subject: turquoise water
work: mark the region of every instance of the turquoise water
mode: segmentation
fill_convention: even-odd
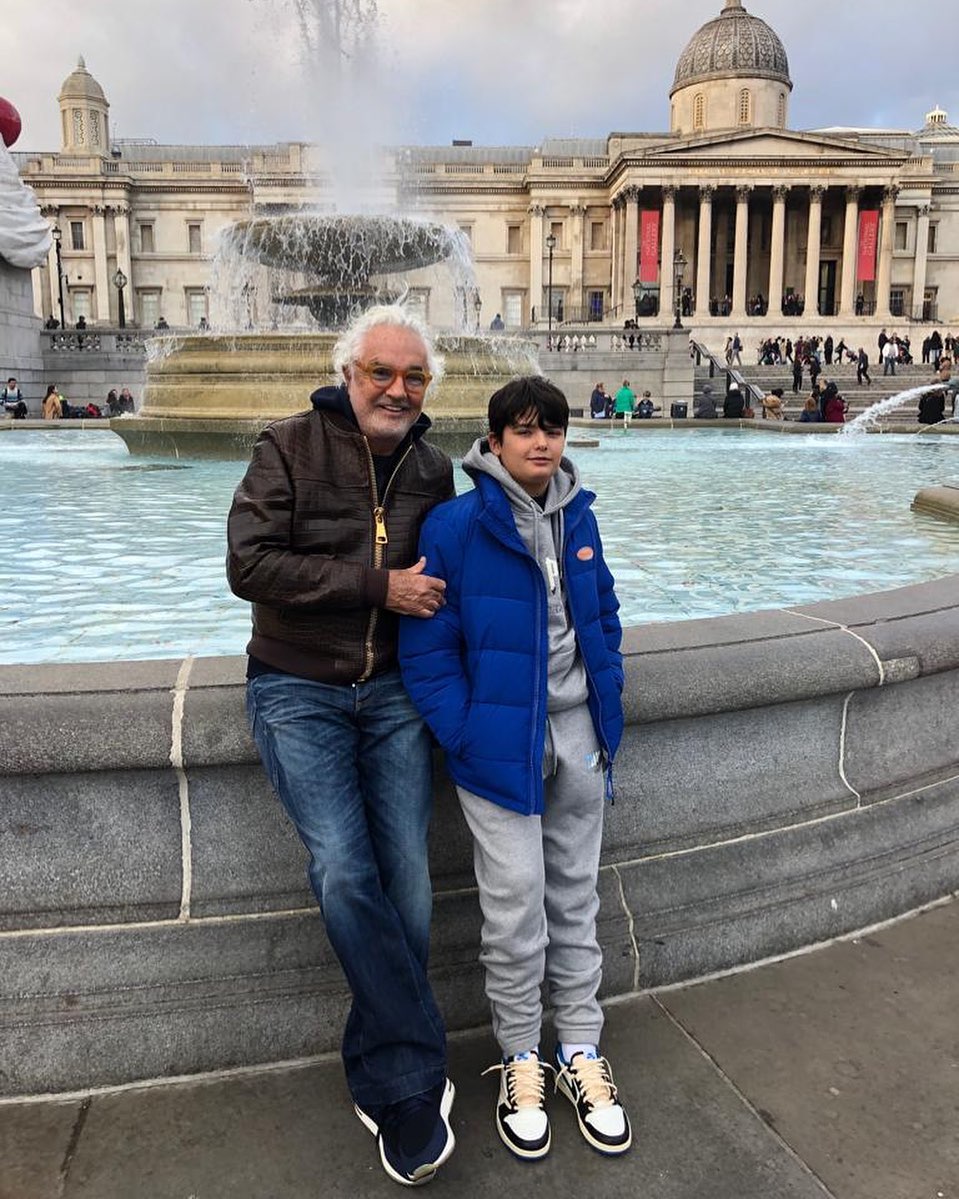
[[[799,604],[898,586],[959,572],[959,527],[913,514],[908,507],[917,489],[959,476],[959,440],[888,435],[866,438],[776,436],[718,429],[623,434],[602,431],[598,448],[570,449],[587,485],[597,493],[596,509],[609,563],[617,580],[625,624],[672,620]],[[242,462],[174,462],[130,457],[120,439],[107,432],[59,430],[0,434],[0,459],[5,495],[0,561],[0,663],[101,660],[243,653],[249,630],[248,606],[230,595],[224,578],[225,520],[234,487],[245,469]],[[459,489],[469,484],[457,467]]]

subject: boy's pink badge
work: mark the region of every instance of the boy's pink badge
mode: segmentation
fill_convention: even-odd
[[[584,546],[577,551],[577,558],[583,561],[588,561],[594,557],[594,552],[592,548],[588,546]]]

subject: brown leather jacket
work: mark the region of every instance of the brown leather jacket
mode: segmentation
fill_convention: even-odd
[[[261,663],[298,676],[329,683],[355,683],[396,666],[397,615],[384,609],[389,569],[407,568],[416,562],[419,527],[430,508],[454,494],[450,459],[422,437],[430,422],[422,415],[401,447],[379,504],[372,454],[349,409],[344,389],[328,388],[316,393],[314,410],[273,422],[260,433],[247,472],[235,493],[228,523],[227,575],[232,592],[253,603],[253,635],[246,650]]]

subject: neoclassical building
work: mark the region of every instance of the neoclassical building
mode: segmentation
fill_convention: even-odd
[[[785,47],[770,26],[736,0],[725,0],[723,10],[694,33],[679,57],[669,93],[669,132],[615,132],[593,139],[545,139],[539,147],[409,146],[384,149],[377,203],[456,224],[471,241],[477,285],[465,319],[486,325],[499,312],[508,328],[596,322],[618,325],[639,312],[645,324],[669,324],[680,295],[685,323],[707,335],[747,321],[780,328],[801,316],[803,327],[933,319],[948,324],[959,318],[959,132],[937,108],[918,131],[846,128],[795,131],[788,128],[792,84]],[[126,322],[151,328],[161,316],[172,326],[195,326],[209,316],[211,260],[220,229],[251,214],[336,207],[330,169],[322,148],[298,142],[267,146],[163,146],[147,140],[111,139],[107,96],[82,61],[61,88],[62,144],[58,151],[18,153],[19,168],[59,231],[66,321],[115,326],[118,319],[117,271],[122,272]],[[424,273],[411,277],[412,298],[436,324],[453,323],[451,304]],[[55,252],[34,279],[37,314],[59,316],[59,281]]]

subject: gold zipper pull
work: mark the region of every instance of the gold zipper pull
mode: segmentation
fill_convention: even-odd
[[[378,545],[384,545],[388,544],[388,539],[385,518],[385,509],[381,506],[375,506],[373,512],[375,523],[375,543]]]

